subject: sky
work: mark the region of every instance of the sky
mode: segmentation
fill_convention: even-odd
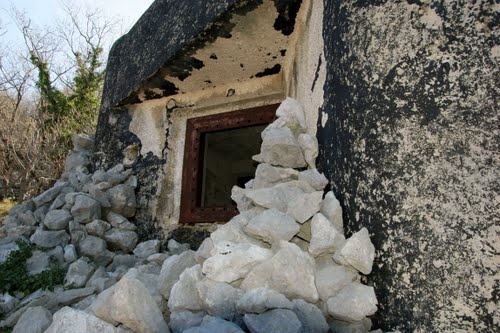
[[[33,23],[38,26],[51,25],[63,12],[60,5],[57,0],[0,0],[0,25],[7,30],[7,34],[1,38],[13,47],[22,43],[21,36],[16,27],[12,22],[8,12],[12,5],[21,10],[26,11],[27,16],[32,19]],[[151,4],[155,0],[69,0],[69,2],[74,3],[79,6],[87,6],[92,9],[97,8],[101,9],[106,17],[117,18],[123,22],[122,25],[125,33],[135,23]]]

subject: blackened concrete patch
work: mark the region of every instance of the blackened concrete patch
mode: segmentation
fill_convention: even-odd
[[[263,71],[255,74],[255,77],[262,77],[270,75],[278,74],[281,70],[281,65],[279,64],[277,64],[273,66],[274,67],[264,69]]]
[[[494,224],[495,218],[494,197],[498,195],[498,160],[492,161],[489,157],[498,155],[498,132],[496,126],[494,87],[497,67],[491,47],[497,44],[486,23],[493,17],[491,6],[485,1],[463,4],[456,1],[427,5],[415,0],[403,3],[353,0],[349,1],[325,1],[323,33],[327,68],[323,112],[329,116],[324,128],[318,122],[318,139],[320,143],[319,166],[327,176],[344,209],[344,222],[349,233],[367,227],[377,250],[377,257],[369,282],[375,287],[380,308],[373,320],[376,328],[409,332],[475,331],[480,332],[495,331],[495,318],[499,315],[494,305],[497,300],[495,276]]]
[[[275,21],[274,26],[275,29],[282,32],[284,35],[289,36],[294,30],[296,17],[301,5],[302,0],[274,0],[275,6],[278,12],[278,16]]]

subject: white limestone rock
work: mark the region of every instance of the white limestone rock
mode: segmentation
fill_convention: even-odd
[[[110,250],[120,250],[126,253],[131,252],[135,247],[137,243],[138,239],[138,235],[134,231],[114,228],[112,228],[105,233],[104,238],[107,242],[109,246]]]
[[[334,224],[342,234],[344,229],[343,230],[342,208],[339,202],[332,191],[329,191],[325,196],[321,204],[320,211],[326,218]]]
[[[211,233],[210,237],[214,244],[229,241],[236,243],[240,243],[257,245],[263,247],[265,243],[261,241],[249,236],[243,231],[243,227],[247,224],[249,220],[246,214],[239,214],[231,219],[227,224],[219,225],[215,231]]]
[[[322,214],[318,213],[313,218],[311,222],[311,239],[309,249],[308,248],[309,253],[315,257],[328,253],[334,253],[344,245],[345,241],[345,237],[337,228],[337,227]]]
[[[199,294],[196,288],[196,284],[203,279],[203,276],[200,265],[196,265],[192,267],[185,269],[183,273],[180,275],[179,279],[173,286],[170,292],[170,296],[168,300],[168,307],[171,312],[188,310],[193,311],[199,311],[204,309],[204,305],[200,298]]]
[[[236,304],[236,310],[240,313],[262,313],[270,309],[281,308],[292,309],[293,305],[284,295],[275,290],[268,288],[263,287],[246,291]]]
[[[326,301],[331,297],[335,295],[344,288],[359,279],[358,273],[354,270],[345,266],[335,264],[330,257],[326,257],[316,260],[315,283],[321,300]]]
[[[178,311],[177,311],[170,314],[170,319],[169,323],[168,323],[172,333],[184,333],[188,328],[200,326],[205,316],[205,312]]]
[[[72,135],[72,143],[76,151],[84,150],[89,151],[93,150],[94,147],[94,143],[95,139],[93,135],[83,134],[76,134],[76,133]]]
[[[114,227],[120,229],[135,231],[137,228],[134,224],[129,221],[123,216],[117,213],[111,211],[107,214],[106,218],[109,223]]]
[[[65,245],[70,241],[70,237],[65,230],[49,231],[41,229],[43,228],[38,228],[34,234],[30,238],[31,243],[35,244],[41,247],[50,248],[60,245]]]
[[[307,126],[303,109],[301,103],[291,97],[287,97],[280,105],[277,110],[276,114],[278,118],[274,123],[273,121],[273,126],[280,127],[284,126],[290,128],[296,133],[301,133],[307,131]]]
[[[136,268],[132,268],[123,276],[132,279],[137,279],[145,286],[149,293],[156,303],[161,311],[166,310],[167,306],[165,299],[160,292],[159,275],[152,272],[147,272],[141,269]]]
[[[9,256],[11,252],[13,252],[19,250],[19,246],[15,243],[14,239],[6,238],[2,239],[0,239],[0,264],[5,262]]]
[[[150,256],[154,254],[159,252],[161,243],[159,240],[147,240],[149,241],[145,241],[138,244],[133,251],[134,255],[135,255],[140,258],[146,259]]]
[[[324,175],[324,174],[319,172],[316,168],[312,169],[305,170],[299,173],[298,178],[299,181],[307,182],[310,185],[317,191],[322,191],[328,184],[328,180]]]
[[[318,307],[313,304],[308,303],[303,300],[299,299],[292,300],[293,306],[292,310],[297,316],[302,325],[301,333],[327,333],[329,329],[329,326],[322,312]]]
[[[315,264],[314,260],[309,254],[302,251],[297,245],[283,241],[278,244],[280,248],[272,258],[258,265],[252,269],[242,282],[240,287],[244,290],[248,290],[261,287],[265,287],[277,290],[289,298],[301,298],[309,302],[314,303],[318,300],[319,296],[314,281],[314,270]]]
[[[210,279],[205,279],[195,284],[196,288],[203,305],[203,308],[211,315],[223,318],[228,320],[232,320],[236,312],[236,303],[244,292],[236,288],[227,283],[223,282],[214,281]]]
[[[317,191],[312,193],[305,193],[301,195],[295,196],[292,200],[288,202],[286,213],[292,217],[298,222],[302,224],[308,220],[317,213],[320,209],[320,205],[322,201],[323,193],[322,191]]]
[[[61,230],[65,229],[68,225],[69,222],[72,218],[71,214],[67,211],[62,209],[58,209],[50,211],[45,215],[43,222],[43,223],[48,229],[53,230]]]
[[[318,142],[316,137],[307,133],[303,133],[298,136],[298,142],[303,151],[304,157],[307,163],[312,170],[316,167],[315,165],[316,157],[318,156],[319,148]]]
[[[95,268],[92,264],[88,262],[88,258],[82,257],[70,265],[66,274],[65,281],[65,286],[71,286],[77,288],[84,287],[86,283],[90,278],[95,270]]]
[[[50,257],[46,252],[38,250],[34,250],[36,251],[33,251],[31,257],[27,259],[26,263],[25,264],[28,275],[35,275],[42,272],[43,271],[48,268],[49,268],[50,261]]]
[[[275,166],[279,166],[287,168],[298,168],[305,167],[307,164],[305,160],[300,146],[291,130],[285,127],[268,127],[262,134],[263,141],[261,147],[260,153],[252,158],[258,162],[264,162]]]
[[[366,275],[371,273],[372,268],[375,255],[375,248],[369,237],[368,231],[366,228],[362,228],[361,230],[354,234],[346,241],[344,246],[340,250],[336,252],[334,258],[336,261],[345,262],[357,270]]]
[[[112,261],[114,257],[114,253],[107,250],[107,246],[106,242],[102,239],[94,236],[89,235],[79,242],[78,246],[79,254],[88,257],[99,266],[104,266],[108,264]]]
[[[136,201],[135,190],[133,187],[122,184],[120,184],[113,187],[106,191],[106,193],[111,204],[111,210],[116,213],[120,214],[127,218],[135,215],[136,205],[137,205]]]
[[[202,265],[206,259],[210,257],[212,254],[213,249],[214,251],[214,244],[213,240],[209,237],[208,237],[203,240],[203,241],[198,249],[195,253],[195,259],[198,264]]]
[[[78,257],[75,246],[73,244],[69,244],[64,247],[64,258],[65,262],[70,263],[72,263],[78,259]]]
[[[90,222],[101,217],[101,207],[99,202],[87,195],[83,194],[78,194],[75,198],[75,203],[71,209],[71,213],[75,221],[81,223],[85,224]]]
[[[35,307],[30,307],[22,314],[12,332],[13,333],[43,333],[49,327],[52,322],[52,313],[48,310],[42,306],[37,306]]]
[[[65,307],[54,313],[52,323],[44,333],[87,333],[91,332],[108,333],[116,333],[117,329],[113,325],[90,314],[84,311],[73,309],[69,307]]]
[[[353,283],[343,289],[334,296],[328,299],[327,303],[328,311],[334,318],[346,321],[357,322],[361,321],[364,317],[372,315],[377,311],[377,301],[373,287],[366,286],[359,283]]]
[[[82,240],[89,235],[88,234],[88,233],[85,226],[76,221],[73,220],[69,222],[69,230],[71,238],[71,243],[75,245],[76,245]]]
[[[222,319],[217,317],[205,316],[201,322],[200,326],[196,327],[192,327],[184,331],[183,333],[244,333],[244,331],[234,323]]]
[[[64,306],[73,304],[94,293],[96,289],[93,287],[87,287],[85,288],[71,289],[59,291],[55,292],[54,298],[59,306]]]
[[[161,266],[164,262],[169,256],[167,253],[154,253],[147,258],[147,261],[150,262],[155,263]]]
[[[163,263],[159,276],[159,285],[161,294],[167,299],[169,299],[171,290],[175,283],[178,281],[181,274],[186,269],[194,266],[197,264],[194,255],[194,251],[190,250],[189,251],[185,251],[179,255],[173,255],[167,258]]]
[[[212,280],[230,283],[244,277],[254,267],[258,264],[272,257],[275,254],[270,250],[255,245],[247,244],[240,244],[229,242],[222,242],[217,245],[215,250],[216,254],[204,261],[202,270],[205,275]]]
[[[117,284],[101,293],[91,307],[92,312],[98,317],[112,323],[120,323],[138,333],[170,333],[169,329],[156,303],[145,286],[137,279],[124,276]]]
[[[92,235],[100,238],[104,237],[105,232],[109,230],[111,227],[111,225],[105,221],[104,220],[96,219],[90,223],[85,225],[85,227],[89,235]]]
[[[258,165],[255,173],[255,177],[252,188],[255,189],[268,188],[280,183],[284,183],[289,181],[298,180],[299,172],[291,168],[285,168],[275,167],[267,163],[263,163]]]
[[[246,197],[246,192],[248,192],[248,189],[244,189],[234,185],[231,191],[231,199],[236,203],[238,211],[241,212],[245,211],[252,208],[254,206],[252,201]]]
[[[186,243],[182,244],[178,242],[174,239],[170,239],[167,244],[167,247],[170,253],[171,254],[175,255],[176,254],[180,254],[190,249],[190,245]]]
[[[286,182],[288,183],[279,184],[274,186],[270,188],[264,188],[248,191],[246,195],[251,200],[257,205],[269,209],[274,208],[286,213],[288,207],[288,203],[292,201],[296,198],[304,194],[303,189],[298,186],[296,186],[297,184],[293,182]]]
[[[32,201],[35,205],[37,208],[53,201],[61,192],[65,186],[61,185],[62,186],[55,186],[49,189],[32,199]],[[63,184],[66,185],[67,183]]]
[[[301,332],[302,325],[294,312],[287,309],[275,309],[259,314],[244,314],[244,322],[251,333],[297,333]]]
[[[292,239],[293,236],[299,232],[300,228],[299,224],[296,223],[295,220],[288,215],[274,208],[265,211],[251,219],[248,224],[244,227],[244,231],[249,235],[263,240],[271,244],[278,242],[280,240],[284,240],[288,241]]]
[[[4,314],[9,312],[13,309],[19,304],[19,300],[15,297],[12,296],[7,292],[3,294],[0,294],[0,314]]]

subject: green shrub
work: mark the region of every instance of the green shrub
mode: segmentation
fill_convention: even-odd
[[[37,249],[35,246],[27,244],[26,242],[19,240],[16,242],[19,247],[18,251],[12,251],[6,261],[0,265],[0,293],[8,292],[12,294],[16,292],[22,292],[26,295],[31,293],[39,289],[45,289],[53,290],[54,287],[63,283],[66,273],[65,269],[54,262],[50,263],[49,268],[35,275],[28,275],[26,267],[26,261],[31,257],[33,250]]]

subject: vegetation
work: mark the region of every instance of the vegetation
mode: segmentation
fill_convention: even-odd
[[[21,240],[15,241],[19,247],[19,250],[12,252],[4,263],[0,264],[0,293],[8,292],[12,294],[20,291],[27,295],[39,289],[46,289],[53,290],[54,287],[63,283],[66,272],[63,268],[54,262],[50,264],[49,268],[40,273],[33,275],[28,275],[26,267],[26,261],[31,257],[33,250],[37,249],[34,245],[29,245]]]
[[[0,44],[0,126],[0,198],[11,198],[21,201],[42,191],[52,185],[62,172],[65,156],[71,148],[71,135],[76,132],[92,133],[95,129],[105,72],[104,59],[106,55],[105,48],[117,26],[117,22],[104,18],[99,11],[82,10],[62,1],[66,17],[52,27],[43,28],[35,27],[27,16],[15,8],[11,10],[11,15],[24,39],[24,50],[12,50]]]

